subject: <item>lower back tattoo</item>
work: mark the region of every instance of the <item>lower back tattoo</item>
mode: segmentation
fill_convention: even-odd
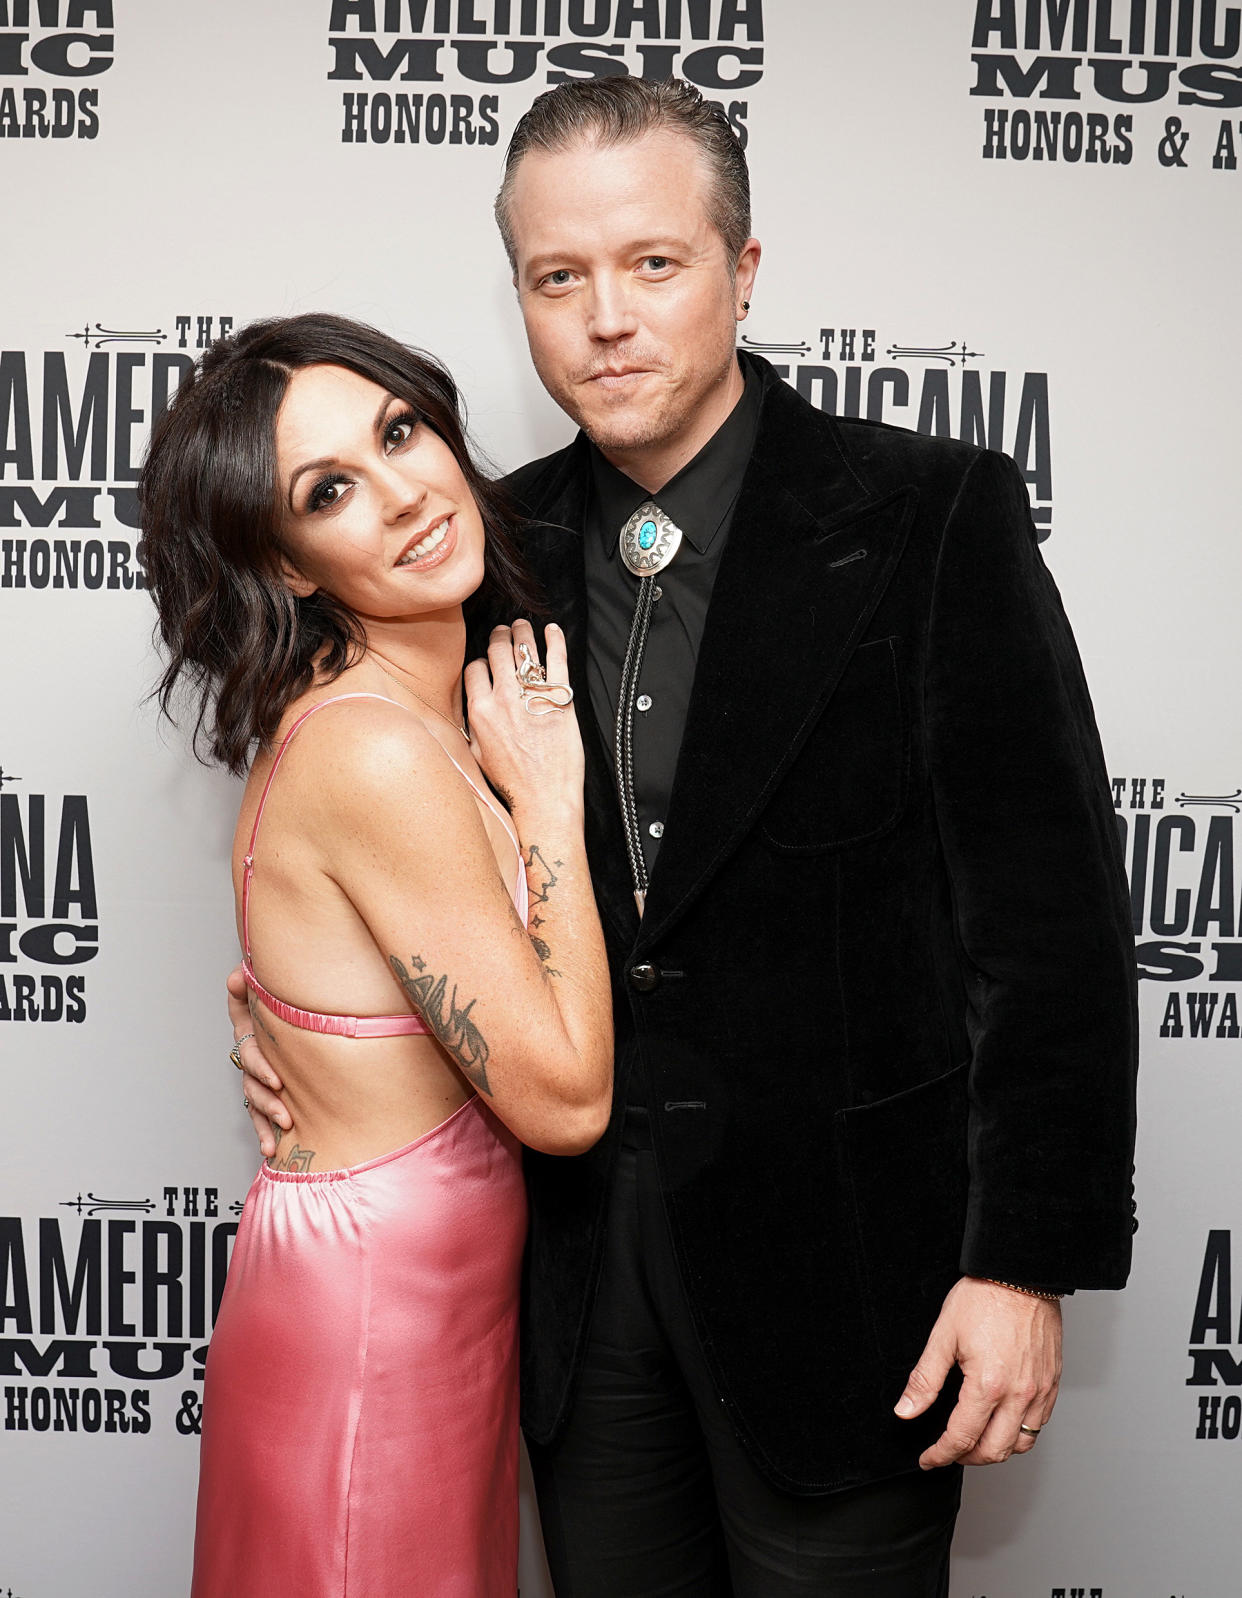
[[[272,1170],[295,1172],[309,1172],[316,1151],[302,1148],[296,1141],[283,1160],[274,1158],[268,1163]]]

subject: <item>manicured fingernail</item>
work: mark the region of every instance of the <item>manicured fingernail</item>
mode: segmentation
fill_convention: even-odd
[[[896,1413],[900,1416],[907,1416],[913,1413],[915,1408],[915,1404],[912,1398],[908,1395],[903,1395],[896,1407]]]

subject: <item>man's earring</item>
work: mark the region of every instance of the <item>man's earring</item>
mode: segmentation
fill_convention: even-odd
[[[749,311],[751,302],[748,300],[742,300],[742,307],[743,311]]]

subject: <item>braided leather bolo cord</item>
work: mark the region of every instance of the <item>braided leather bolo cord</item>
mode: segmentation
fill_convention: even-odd
[[[634,781],[633,748],[634,692],[638,680],[649,632],[654,600],[655,576],[646,576],[639,579],[638,594],[621,674],[617,712],[614,729],[614,751],[619,797],[636,902],[641,916],[648,884],[648,876],[642,849]]]

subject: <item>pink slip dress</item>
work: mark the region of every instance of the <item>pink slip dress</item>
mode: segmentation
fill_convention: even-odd
[[[347,1169],[310,1172],[259,1170],[245,1203],[206,1366],[192,1598],[279,1598],[295,1594],[331,1598],[513,1598],[517,1586],[518,1485],[517,1316],[526,1204],[518,1140],[474,1097],[409,1145]],[[425,1030],[420,1018],[320,1016],[286,1005],[261,987],[250,966],[248,906],[259,820],[278,765],[303,716],[282,742],[261,800],[245,865],[243,920],[247,981],[291,1024],[356,1037]],[[523,923],[527,920],[526,881],[520,857],[512,896]],[[510,825],[493,799],[463,774],[479,799]]]

